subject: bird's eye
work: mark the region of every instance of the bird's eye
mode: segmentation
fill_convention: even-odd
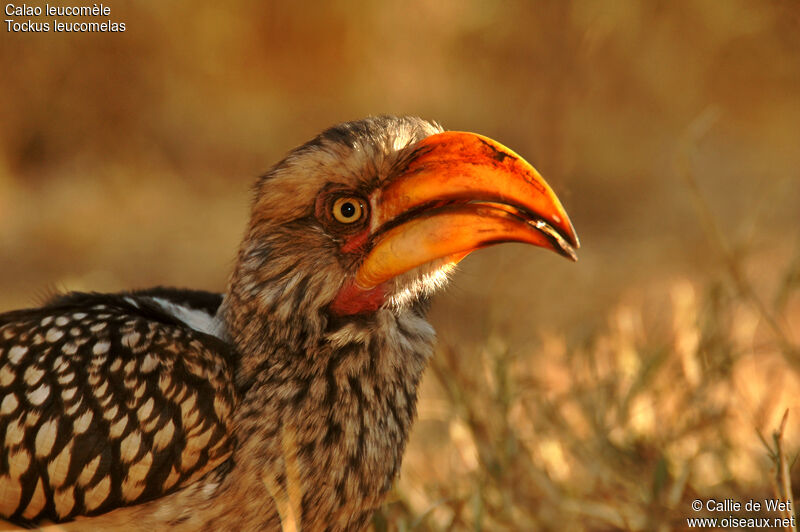
[[[343,224],[351,224],[362,219],[365,213],[365,207],[362,199],[355,197],[340,197],[333,203],[332,212],[334,219]]]

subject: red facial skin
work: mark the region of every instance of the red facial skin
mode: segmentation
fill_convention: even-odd
[[[385,292],[383,286],[379,285],[371,289],[365,290],[357,286],[353,279],[346,281],[329,307],[331,313],[338,316],[364,314],[377,311],[385,301]],[[341,253],[351,255],[361,254],[365,252],[370,237],[369,222],[370,213],[368,211],[364,219],[360,224],[362,229],[343,237],[343,242],[339,248]],[[323,192],[318,198],[316,204],[316,217],[332,232],[341,231],[342,227],[337,225],[331,218],[329,209],[333,198],[341,194],[348,195],[348,191],[334,189]],[[368,205],[368,201],[364,201],[364,205]]]
[[[344,284],[331,304],[329,309],[334,315],[343,316],[369,313],[377,311],[385,301],[385,294],[382,284],[369,290],[364,290],[358,287],[353,280],[349,280]]]
[[[351,279],[345,283],[330,306],[330,311],[336,315],[343,316],[369,313],[377,311],[386,299],[382,284],[366,291],[361,288]],[[344,253],[352,254],[362,253],[369,239],[370,230],[366,228],[346,239],[340,249]]]
[[[362,252],[364,250],[369,239],[370,233],[368,228],[365,229],[347,238],[344,243],[340,248],[341,252],[350,254]]]

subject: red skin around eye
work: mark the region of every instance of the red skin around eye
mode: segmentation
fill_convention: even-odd
[[[380,285],[369,290],[365,290],[357,286],[354,281],[350,280],[342,287],[334,300],[331,304],[330,309],[336,315],[349,315],[362,314],[376,311],[385,301],[384,288]],[[365,229],[347,238],[339,249],[344,253],[363,253],[369,240],[370,234],[369,228]]]
[[[365,290],[357,286],[354,281],[350,280],[342,287],[328,309],[333,313],[340,316],[362,314],[373,312],[379,309],[385,300],[384,288],[380,286]],[[343,254],[360,254],[365,252],[369,243],[370,231],[366,218],[363,228],[346,236],[342,235],[343,240],[339,249]],[[322,194],[318,197],[315,210],[317,218],[325,224],[332,223],[328,212],[330,196],[326,194]]]
[[[362,251],[365,247],[369,239],[370,233],[369,228],[366,228],[346,238],[340,249],[344,253],[356,253]]]
[[[382,285],[366,290],[359,288],[352,279],[346,283],[340,290],[330,307],[330,311],[338,316],[361,314],[373,312],[379,309],[385,300],[384,290]]]

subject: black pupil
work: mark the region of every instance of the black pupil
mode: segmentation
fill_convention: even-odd
[[[343,217],[348,218],[352,218],[356,213],[356,207],[353,203],[349,202],[344,202],[346,203],[341,204],[340,210]]]

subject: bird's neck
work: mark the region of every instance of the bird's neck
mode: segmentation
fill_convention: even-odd
[[[419,308],[400,311],[382,309],[369,316],[335,323],[317,315],[306,322],[298,315],[290,324],[275,320],[260,324],[265,330],[256,339],[251,334],[237,345],[241,358],[239,383],[242,395],[235,422],[238,444],[228,489],[242,490],[242,496],[254,503],[254,514],[272,505],[301,516],[304,529],[326,528],[347,529],[365,523],[383,500],[397,473],[415,412],[418,384],[432,349],[434,334]],[[293,331],[273,331],[273,327],[294,327]]]

